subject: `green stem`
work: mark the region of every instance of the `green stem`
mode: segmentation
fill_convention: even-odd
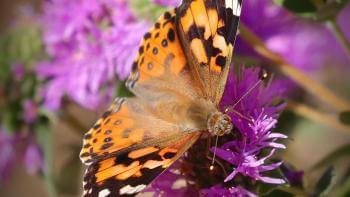
[[[345,132],[343,133],[349,134],[350,132],[350,126],[348,126],[341,124],[338,120],[337,116],[330,114],[325,113],[312,108],[311,107],[304,104],[298,103],[292,101],[288,101],[288,108],[290,109],[297,114],[307,119],[324,125],[327,126],[337,129],[336,131]]]
[[[280,54],[274,52],[267,48],[263,41],[256,35],[247,27],[241,23],[240,28],[241,33],[240,35],[242,39],[253,47],[257,53],[266,58],[274,63],[273,65],[277,67],[282,73],[297,83],[308,92],[312,93],[315,97],[320,99],[331,106],[339,112],[345,111],[350,109],[350,105],[345,101],[328,89],[328,88],[309,77],[308,75],[299,69],[294,65],[289,64]]]
[[[330,20],[330,23],[329,21],[330,26],[339,42],[343,47],[344,49],[350,57],[350,43],[347,39],[344,33],[336,20],[337,19],[332,19],[334,20]]]

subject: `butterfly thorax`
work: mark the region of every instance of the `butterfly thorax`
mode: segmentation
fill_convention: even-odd
[[[223,113],[218,110],[216,106],[212,101],[205,99],[198,99],[193,101],[191,106],[188,108],[186,120],[191,120],[193,127],[191,128],[196,128],[200,130],[206,130],[213,136],[222,136],[229,133],[233,129],[233,125],[231,119],[228,115]]]
[[[232,122],[230,117],[226,114],[220,112],[216,112],[211,114],[210,114],[207,121],[207,127],[210,134],[214,136],[222,136],[229,133],[233,128]]]

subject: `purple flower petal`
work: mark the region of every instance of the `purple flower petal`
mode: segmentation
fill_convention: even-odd
[[[31,142],[28,146],[25,152],[24,157],[24,165],[28,174],[33,175],[39,172],[44,170],[44,161],[43,156],[39,148],[35,143]]]

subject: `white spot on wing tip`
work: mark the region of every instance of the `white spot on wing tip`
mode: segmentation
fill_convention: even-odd
[[[119,193],[121,194],[119,195],[130,194],[128,195],[135,194],[141,191],[147,187],[148,186],[143,184],[141,185],[140,185],[133,187],[129,185],[127,185],[120,189]]]
[[[98,197],[107,197],[110,193],[111,192],[107,189],[103,189],[105,190],[101,190],[98,194]]]
[[[240,0],[225,0],[225,5],[233,10],[233,15],[238,16],[242,15],[241,14],[241,9],[242,7],[239,1]]]

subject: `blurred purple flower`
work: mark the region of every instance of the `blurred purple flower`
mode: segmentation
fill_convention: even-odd
[[[240,186],[234,187],[227,189],[225,188],[220,185],[216,185],[208,189],[205,189],[201,190],[201,194],[204,196],[209,197],[257,197],[257,195],[247,190],[246,190]]]
[[[47,52],[50,56],[51,60],[38,65],[37,70],[38,74],[43,77],[49,79],[43,94],[46,106],[51,109],[57,109],[60,105],[62,96],[67,95],[72,99],[83,106],[91,109],[95,108],[111,97],[114,88],[113,81],[118,76],[122,81],[126,78],[130,71],[133,59],[135,58],[138,46],[141,39],[148,26],[145,22],[137,21],[135,17],[131,12],[129,8],[126,0],[95,0],[86,2],[82,0],[71,1],[69,0],[54,0],[44,2],[44,13],[42,17],[44,32],[44,41],[46,45]]]
[[[12,73],[16,80],[22,80],[25,74],[25,68],[23,64],[19,63],[15,63],[11,65],[11,69]]]
[[[286,182],[283,179],[267,177],[261,173],[276,169],[282,164],[281,162],[269,164],[268,159],[274,155],[276,149],[286,149],[284,145],[276,142],[276,140],[288,137],[279,133],[273,133],[272,130],[276,125],[279,112],[284,108],[283,104],[273,106],[272,103],[278,99],[283,95],[283,87],[281,83],[269,83],[265,86],[263,83],[259,83],[259,70],[252,68],[242,68],[236,76],[231,73],[228,79],[228,83],[221,104],[224,109],[230,106],[234,106],[234,111],[229,113],[235,126],[239,132],[237,139],[226,143],[222,146],[216,149],[216,153],[220,158],[233,165],[233,170],[230,175],[226,177],[225,182],[230,181],[239,173],[254,180],[259,180],[266,183],[275,184],[282,184]],[[259,84],[248,95],[247,94],[251,87],[255,87],[255,84]],[[269,154],[262,155],[263,150],[270,150]],[[236,102],[242,98],[243,98],[237,105]],[[212,153],[216,148],[211,148]]]
[[[154,3],[164,6],[171,6],[176,7],[174,6],[180,5],[181,1],[182,0],[153,0]]]
[[[28,99],[23,102],[23,118],[26,123],[32,123],[36,120],[38,113],[38,107],[34,101]]]
[[[4,130],[0,129],[0,180],[6,179],[8,176],[10,172],[10,170],[15,162],[16,156],[16,150],[15,146],[18,140],[18,136],[14,135],[10,135],[6,133],[5,132]]]
[[[272,50],[279,53],[290,63],[306,71],[312,71],[328,64],[337,65],[347,65],[350,63],[350,59],[337,41],[334,36],[324,24],[303,20],[301,19],[277,5],[271,0],[262,0],[258,1],[254,0],[247,0],[244,2],[241,21],[246,25],[261,38],[264,40],[266,45]],[[250,46],[248,46],[240,39],[238,39],[237,48],[237,53],[246,55],[249,54],[255,54]],[[333,49],[331,50],[325,50],[325,47]]]
[[[28,174],[33,175],[44,170],[44,161],[42,153],[40,149],[31,139],[26,149],[23,160],[24,164],[25,167]]]

